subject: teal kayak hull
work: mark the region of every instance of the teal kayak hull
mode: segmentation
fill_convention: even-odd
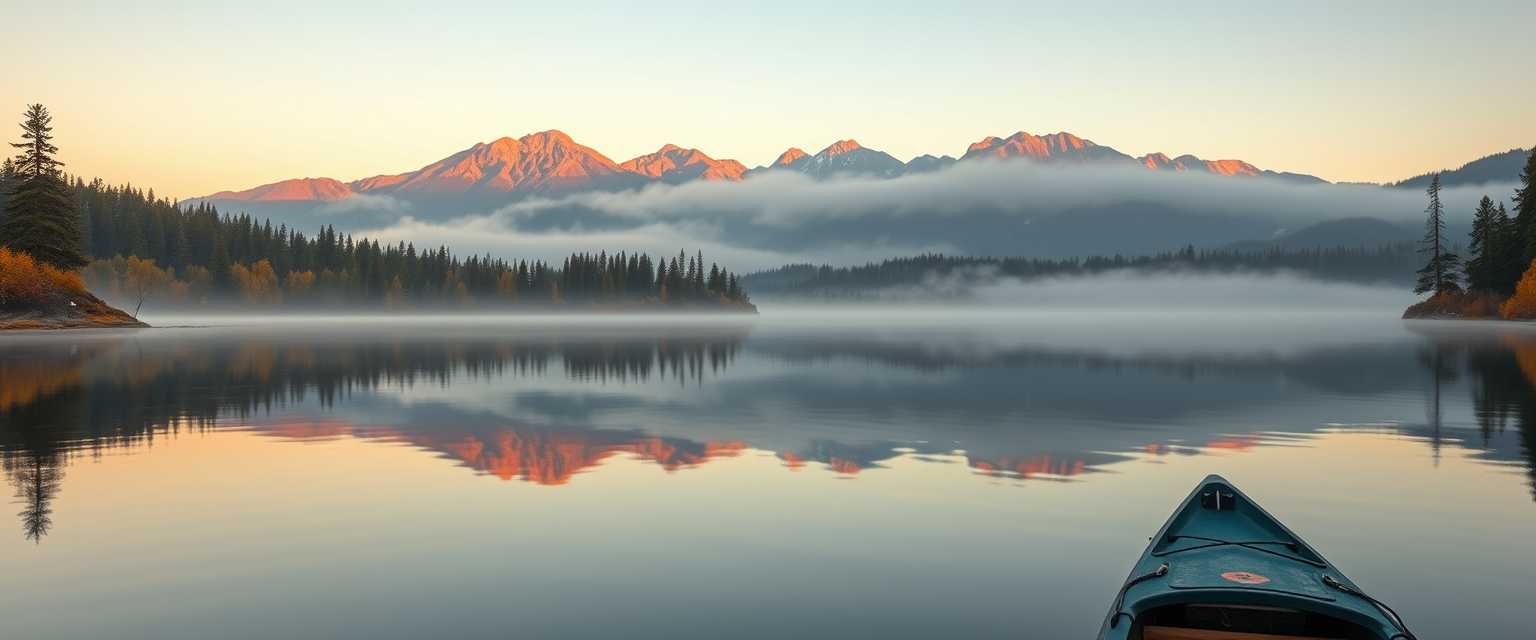
[[[1413,636],[1389,608],[1366,595],[1319,553],[1222,477],[1213,475],[1204,479],[1154,536],[1109,610],[1098,637],[1102,640],[1140,640],[1173,629],[1198,629],[1204,632],[1253,633],[1290,638],[1318,637],[1377,640],[1413,640]]]

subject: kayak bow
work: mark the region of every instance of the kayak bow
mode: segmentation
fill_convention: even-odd
[[[1152,540],[1112,604],[1099,634],[1100,640],[1415,640],[1399,617],[1386,605],[1366,595],[1327,560],[1221,476],[1210,475],[1184,500]]]

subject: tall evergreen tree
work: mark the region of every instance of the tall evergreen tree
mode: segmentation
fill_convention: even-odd
[[[1514,230],[1520,248],[1513,257],[1517,264],[1512,266],[1508,288],[1512,291],[1516,282],[1536,257],[1536,189],[1532,183],[1536,176],[1536,147],[1533,147],[1520,177],[1521,185],[1513,195],[1514,219]]]
[[[1514,221],[1510,217],[1504,203],[1500,202],[1495,214],[1496,237],[1499,243],[1499,260],[1496,266],[1497,272],[1497,283],[1495,291],[1505,295],[1513,293],[1516,284],[1524,273],[1525,265],[1522,260],[1524,254],[1523,239],[1519,235]]]
[[[14,163],[9,157],[5,157],[0,163],[0,224],[2,224],[6,216],[6,203],[8,195],[12,188],[12,181],[16,174]]]
[[[1469,290],[1483,292],[1496,291],[1500,286],[1502,273],[1504,269],[1502,251],[1506,243],[1503,237],[1497,211],[1488,195],[1483,195],[1474,214],[1468,249],[1469,257],[1465,265],[1466,284]]]
[[[80,213],[70,186],[62,178],[59,168],[64,164],[53,157],[58,150],[52,143],[51,116],[42,104],[31,104],[24,113],[22,142],[10,145],[22,151],[15,157],[16,173],[6,204],[7,215],[0,225],[0,245],[29,254],[40,261],[67,270],[79,269],[89,263],[83,252]]]
[[[1428,253],[1431,257],[1424,267],[1419,270],[1417,284],[1413,292],[1420,294],[1430,292],[1437,294],[1459,290],[1456,274],[1459,270],[1460,258],[1447,250],[1443,242],[1445,227],[1443,208],[1440,197],[1440,176],[1436,174],[1426,191],[1429,198],[1429,204],[1425,211],[1427,215],[1425,237],[1422,243],[1421,253]]]

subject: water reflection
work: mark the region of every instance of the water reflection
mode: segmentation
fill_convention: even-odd
[[[965,331],[776,331],[727,326],[576,329],[560,327],[457,331],[454,338],[426,338],[417,330],[300,332],[191,330],[0,342],[0,458],[16,495],[23,534],[37,542],[53,527],[51,502],[66,485],[65,470],[75,457],[136,450],[158,438],[219,428],[246,428],[287,442],[353,438],[401,442],[496,478],[558,487],[620,455],[679,471],[755,451],[772,453],[787,473],[809,469],[853,478],[901,459],[932,464],[962,463],[981,479],[1070,481],[1110,469],[1124,460],[1304,444],[1310,433],[1352,424],[1421,436],[1432,446],[1468,446],[1490,464],[1518,465],[1536,483],[1536,337],[1523,332],[1420,324],[1402,340],[1349,342],[1290,349],[1124,351],[1071,340],[1007,340]],[[1408,405],[1421,408],[1422,421],[1403,415]],[[1476,430],[1461,428],[1464,405]]]

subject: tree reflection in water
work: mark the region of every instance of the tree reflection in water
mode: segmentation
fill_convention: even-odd
[[[52,527],[52,507],[72,458],[228,423],[249,424],[253,416],[302,403],[327,408],[380,388],[445,387],[473,380],[502,381],[560,376],[579,387],[675,381],[686,386],[701,386],[735,364],[748,338],[745,330],[691,330],[583,335],[469,336],[457,339],[362,336],[349,339],[268,336],[213,340],[43,340],[0,343],[0,461],[22,509],[18,512],[25,537],[39,542]],[[1097,384],[1140,386],[1159,378],[1194,384],[1245,376],[1259,386],[1274,382],[1253,373],[1279,371],[1316,392],[1363,394],[1425,390],[1422,373],[1392,370],[1394,358],[1361,364],[1360,354],[1318,353],[1291,361],[1195,357],[1176,359],[1068,352],[1036,347],[1010,349],[986,356],[843,340],[757,345],[761,356],[800,370],[839,358],[912,371],[924,380],[925,394],[894,398],[874,410],[906,410],[904,403],[953,403],[932,410],[963,414],[966,421],[1005,423],[1018,404],[977,389],[977,381],[1034,370],[1056,378],[1060,372],[1097,372]],[[281,422],[258,427],[275,436],[302,438],[320,434],[393,438],[458,460],[481,473],[557,486],[612,455],[631,455],[674,470],[766,445],[748,441],[727,425],[683,437],[585,424],[581,413],[554,424],[466,414],[439,414],[422,425],[362,426],[341,421]],[[1435,447],[1441,442],[1442,387],[1467,387],[1484,449],[1512,428],[1518,431],[1519,451],[1503,455],[1523,461],[1536,494],[1536,337],[1514,332],[1428,331],[1417,361],[1429,374],[1427,435]],[[1260,439],[1241,433],[1212,436],[1191,432],[1182,444],[1152,441],[1092,442],[1092,436],[1069,439],[1046,430],[959,455],[972,470],[987,476],[1070,478],[1131,456],[1253,446]],[[794,470],[811,460],[847,477],[903,454],[922,460],[955,453],[954,441],[935,436],[932,444],[805,431],[813,437],[765,446]],[[751,387],[770,401],[801,401],[798,411],[844,410],[845,393],[881,391],[886,385],[876,378],[810,400],[791,374],[774,389]],[[1053,399],[1052,410],[1102,416],[1104,397],[1134,397],[1109,388]],[[1241,399],[1204,398],[1188,393],[1193,403]]]

